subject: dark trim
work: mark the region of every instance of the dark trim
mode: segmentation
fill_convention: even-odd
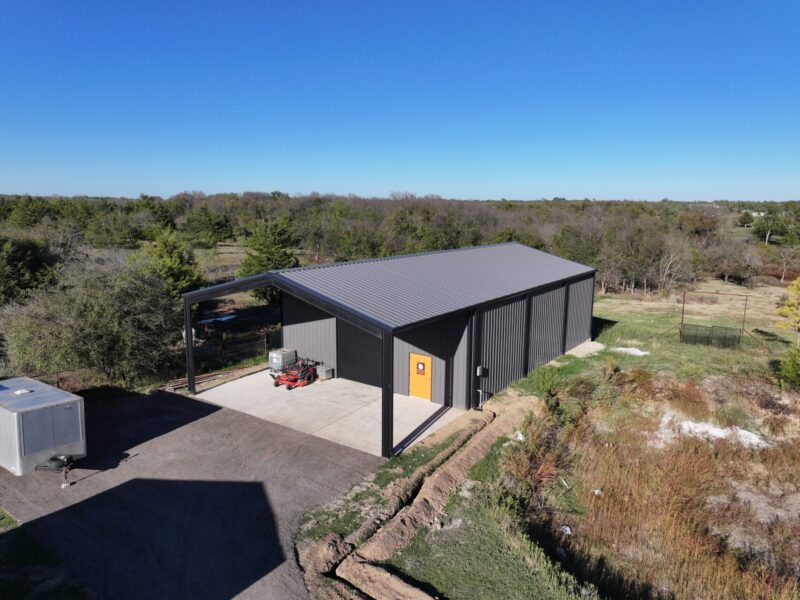
[[[469,399],[469,405],[471,409],[479,406],[480,400],[477,396],[478,383],[477,370],[480,360],[481,325],[479,312],[476,308],[472,313],[470,321],[471,332],[471,349]]]
[[[183,294],[183,298],[195,304],[200,302],[217,298],[233,293],[244,291],[248,291],[271,285],[274,275],[270,272],[268,272],[226,282],[188,292]]]
[[[309,288],[281,278],[279,273],[270,272],[233,281],[190,292],[183,295],[183,299],[196,303],[217,298],[231,293],[246,291],[271,286],[290,294],[336,317],[344,320],[377,337],[381,337],[382,332],[390,330],[384,324],[342,304],[319,295]]]
[[[589,338],[591,341],[592,329],[593,313],[595,297],[596,285],[596,273],[592,278],[592,300],[590,312],[590,323]]]
[[[473,406],[472,400],[473,378],[474,371],[473,358],[473,315],[470,315],[467,322],[467,333],[468,337],[467,342],[466,373],[466,386],[465,390],[466,400],[465,407],[470,410]]]
[[[393,409],[393,355],[394,337],[391,332],[384,332],[382,336],[382,397],[381,420],[382,424],[381,431],[381,452],[383,457],[389,458],[394,454],[393,433],[393,420],[394,416]]]
[[[522,364],[523,370],[523,377],[527,375],[531,367],[530,355],[531,335],[532,306],[533,298],[533,292],[529,292],[526,297],[525,310],[524,330],[523,335],[524,336]]]
[[[400,454],[417,439],[434,423],[450,410],[450,406],[442,406],[418,426],[407,436],[400,442],[394,450],[394,454]]]
[[[566,353],[567,349],[566,345],[567,341],[567,337],[569,317],[569,307],[570,285],[568,284],[564,286],[565,293],[564,296],[564,313],[562,335],[562,342],[561,353],[562,355]]]
[[[188,300],[184,300],[184,316],[185,338],[187,378],[188,391],[192,395],[196,393],[195,378],[194,342],[192,327],[192,320],[191,309],[192,303]]]

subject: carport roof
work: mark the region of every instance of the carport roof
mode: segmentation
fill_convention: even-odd
[[[390,331],[558,282],[593,273],[593,268],[515,243],[500,244],[348,262],[309,266],[271,272],[185,294],[186,301],[196,302],[241,290],[273,285],[333,313],[344,312],[360,320],[371,329]]]

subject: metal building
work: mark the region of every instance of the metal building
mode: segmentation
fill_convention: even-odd
[[[534,368],[590,339],[595,269],[517,243],[511,243],[313,266],[265,273],[184,294],[187,340],[187,367],[190,391],[194,394],[194,365],[191,335],[191,304],[237,292],[271,285],[282,291],[283,345],[298,350],[298,355],[320,361],[335,370],[335,376],[382,388],[382,453],[388,457],[392,451],[393,392],[400,393],[459,408],[473,408]]]

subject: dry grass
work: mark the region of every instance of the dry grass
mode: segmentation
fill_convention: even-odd
[[[701,421],[707,420],[710,414],[710,410],[703,393],[699,386],[694,381],[690,380],[682,383],[678,382],[671,382],[667,384],[663,392],[663,396],[669,403],[672,408],[691,419]]]
[[[667,374],[658,377],[644,369],[619,370],[600,367],[596,377],[600,385],[589,385],[589,373],[566,383],[564,393],[587,408],[568,428],[559,418],[533,421],[525,432],[526,438],[502,463],[507,481],[525,502],[543,544],[563,548],[567,554],[566,565],[582,579],[593,582],[610,598],[800,598],[797,576],[800,572],[800,518],[794,509],[800,506],[800,439],[773,440],[769,448],[754,451],[729,440],[710,441],[682,436],[660,448],[651,444],[664,409],[698,421],[713,419],[732,425],[760,416],[763,431],[786,432],[793,422],[793,412],[769,390],[766,383],[749,381],[731,382],[723,398],[717,386],[677,381]],[[563,525],[571,528],[571,535],[564,535]]]
[[[794,579],[757,563],[742,568],[741,556],[726,550],[724,538],[709,534],[712,525],[735,520],[748,512],[741,506],[716,516],[708,506],[707,498],[730,493],[721,471],[731,450],[727,443],[712,445],[700,440],[686,439],[663,450],[648,447],[646,434],[632,430],[620,433],[613,444],[585,428],[577,428],[561,441],[562,447],[549,443],[535,450],[528,444],[506,459],[505,468],[514,478],[527,478],[532,493],[547,487],[544,497],[559,489],[561,468],[574,457],[569,479],[575,487],[580,510],[546,518],[553,535],[577,564],[575,570],[615,597],[740,598],[797,598],[800,592]],[[529,431],[531,440],[552,439],[553,434]],[[563,524],[572,528],[572,536],[561,535]],[[789,546],[792,538],[776,536]]]

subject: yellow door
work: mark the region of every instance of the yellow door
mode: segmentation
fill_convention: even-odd
[[[409,395],[427,400],[431,400],[432,381],[432,357],[413,353],[409,354]]]

